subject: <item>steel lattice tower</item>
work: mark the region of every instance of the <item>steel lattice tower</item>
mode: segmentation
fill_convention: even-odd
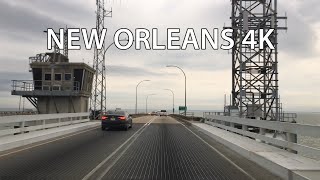
[[[278,30],[287,28],[278,26],[279,19],[286,19],[286,17],[279,17],[277,13],[277,0],[232,0],[232,12],[231,17],[232,27],[227,27],[233,29],[233,38],[235,45],[232,50],[232,105],[238,108],[240,117],[257,118],[264,120],[279,120],[279,105],[278,82],[278,42],[277,40]],[[274,45],[275,49],[273,50],[266,45],[261,49],[257,46],[252,50],[249,45],[243,45],[242,41],[249,30],[255,30],[255,40],[259,43],[259,29],[263,29],[265,34],[270,29],[274,29],[274,32],[269,36],[270,42]]]
[[[89,108],[93,111],[93,115],[95,119],[98,115],[97,111],[105,112],[106,110],[106,74],[105,59],[104,54],[105,50],[105,46],[103,46],[103,48],[99,50],[96,46],[94,49],[94,53],[93,68],[96,70],[93,82],[93,91],[91,97],[91,108]],[[104,18],[107,17],[111,17],[112,13],[111,11],[106,12],[105,7],[105,5],[104,0],[96,0],[97,11],[96,14],[96,27],[98,34],[99,39],[101,38],[103,29],[104,29],[105,25]]]

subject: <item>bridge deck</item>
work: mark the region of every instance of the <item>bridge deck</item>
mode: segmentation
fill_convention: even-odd
[[[135,120],[134,126],[130,131],[112,130],[103,132],[99,129],[85,131],[39,146],[33,148],[23,147],[24,149],[16,149],[16,152],[6,155],[0,155],[0,179],[248,179],[252,178],[263,179],[276,179],[278,178],[251,162],[246,162],[246,166],[236,165],[216,151],[212,147],[214,144],[206,139],[205,135],[195,131],[192,127],[188,127],[168,117],[143,117]],[[232,153],[228,152],[231,160],[237,157],[233,157]]]

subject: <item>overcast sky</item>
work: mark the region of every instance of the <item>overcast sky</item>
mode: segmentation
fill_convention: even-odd
[[[176,106],[184,104],[184,87],[183,76],[178,69],[166,68],[167,64],[179,65],[185,70],[187,77],[187,83],[188,109],[199,110],[222,110],[224,94],[231,94],[231,56],[227,51],[217,50],[196,51],[189,47],[187,51],[137,51],[133,49],[126,51],[121,51],[113,46],[107,53],[107,108],[121,107],[127,109],[134,109],[135,103],[135,86],[140,80],[147,79],[152,80],[141,85],[139,89],[139,108],[144,108],[146,95],[152,93],[158,94],[150,98],[149,107],[153,109],[171,109],[172,103],[171,93],[161,89],[167,88],[172,89],[176,96]],[[95,27],[95,0],[0,0],[0,108],[18,107],[19,97],[11,96],[11,79],[31,79],[27,58],[38,53],[46,52],[46,35],[42,32],[48,28],[78,27],[91,29]],[[319,32],[320,0],[308,0],[308,4],[301,0],[281,0],[279,4],[279,15],[288,15],[288,31],[279,32],[279,80],[281,100],[288,111],[320,111],[320,60]],[[159,28],[159,43],[165,43],[166,28],[181,28],[183,32],[187,28],[193,28],[199,32],[201,28],[220,28],[230,24],[231,4],[229,0],[181,0],[177,1],[167,0],[107,0],[107,8],[113,8],[113,18],[106,18],[106,25],[108,29],[107,44],[111,43],[114,32],[120,28],[129,28],[133,30],[137,28]],[[69,52],[70,62],[85,62],[92,65],[93,51],[82,50]],[[181,33],[182,40],[185,33]],[[28,103],[26,107],[33,107]]]

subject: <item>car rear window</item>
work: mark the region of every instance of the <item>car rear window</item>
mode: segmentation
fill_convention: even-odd
[[[123,111],[108,111],[107,110],[106,115],[125,115],[125,112]]]
[[[161,112],[166,112],[166,110],[161,110]]]

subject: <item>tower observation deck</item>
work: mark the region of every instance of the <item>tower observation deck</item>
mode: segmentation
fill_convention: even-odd
[[[93,68],[84,63],[70,63],[68,57],[60,53],[53,52],[51,53],[43,53],[29,58],[30,68],[30,72],[32,72],[33,80],[12,80],[12,90],[11,94],[26,97],[37,110],[39,114],[58,113],[68,113],[87,112],[88,110],[89,98],[91,94],[93,77],[95,72]]]

